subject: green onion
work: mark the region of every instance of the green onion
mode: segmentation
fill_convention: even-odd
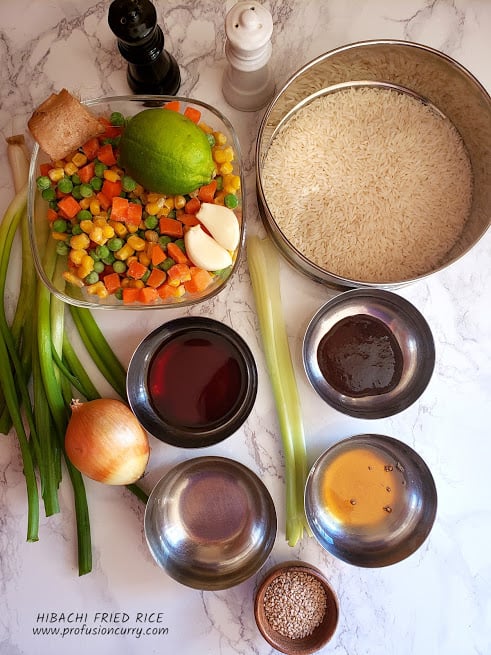
[[[284,451],[286,480],[286,539],[290,546],[294,546],[303,535],[304,529],[309,532],[304,510],[304,490],[307,472],[307,463],[305,442],[299,397],[282,310],[280,290],[279,263],[276,250],[269,240],[251,236],[247,243],[247,257],[266,362],[274,396]]]

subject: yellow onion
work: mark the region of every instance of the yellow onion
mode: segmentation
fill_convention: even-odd
[[[80,472],[97,481],[108,484],[121,485],[134,483],[143,475],[150,455],[148,436],[128,406],[119,400],[111,399],[98,399],[83,403],[76,401],[71,404],[72,413],[65,436],[65,450],[70,461]]]

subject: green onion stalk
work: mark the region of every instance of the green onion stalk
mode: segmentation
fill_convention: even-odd
[[[27,541],[38,541],[39,523],[39,494],[42,498],[46,517],[60,512],[58,492],[62,478],[63,462],[68,473],[73,492],[77,531],[79,575],[91,572],[92,560],[89,512],[83,476],[71,463],[64,453],[64,437],[70,416],[70,405],[74,388],[88,401],[101,397],[85,370],[68,336],[65,324],[67,316],[71,316],[87,352],[107,381],[122,398],[126,400],[126,371],[110,347],[90,311],[79,307],[70,307],[70,314],[66,315],[65,304],[37,279],[30,247],[27,222],[27,157],[22,136],[8,139],[8,152],[14,179],[16,194],[6,211],[0,226],[0,362],[0,433],[7,434],[13,426],[19,442],[27,491]],[[8,322],[5,299],[6,284],[14,238],[20,231],[22,252],[19,291],[13,318]],[[45,271],[57,288],[64,284],[62,273],[63,260],[56,255],[56,242],[47,236]],[[149,496],[136,484],[126,486],[145,503]]]
[[[275,401],[285,458],[286,498],[286,540],[292,548],[303,537],[304,529],[309,533],[304,508],[304,490],[307,473],[307,462],[305,440],[300,403],[282,309],[280,289],[279,262],[276,250],[269,240],[253,236],[247,240],[247,257],[265,357]]]

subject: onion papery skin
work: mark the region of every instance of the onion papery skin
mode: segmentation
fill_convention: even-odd
[[[134,483],[143,475],[149,459],[150,451],[148,436],[128,406],[119,400],[111,399],[97,399],[84,403],[76,401],[72,404],[72,414],[65,435],[65,450],[70,461],[81,473],[94,480],[111,485],[125,485]]]

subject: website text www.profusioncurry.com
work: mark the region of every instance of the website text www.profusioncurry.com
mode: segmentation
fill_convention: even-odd
[[[132,615],[125,612],[39,612],[34,620],[33,634],[37,636],[54,636],[62,638],[73,636],[121,636],[139,638],[146,636],[168,636],[169,628],[164,625],[165,620],[163,612],[137,612]]]

